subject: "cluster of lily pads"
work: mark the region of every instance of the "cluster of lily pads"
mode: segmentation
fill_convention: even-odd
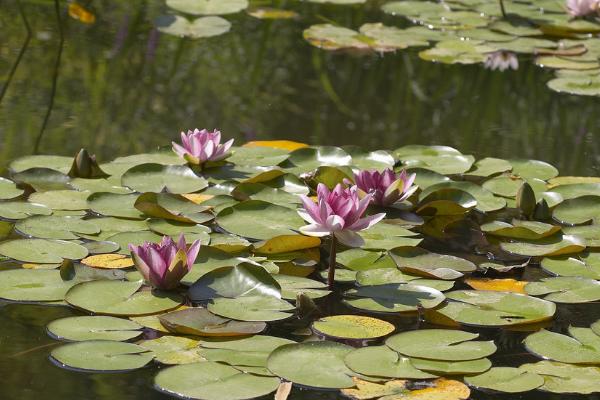
[[[0,298],[9,301],[72,307],[83,315],[55,320],[46,327],[50,336],[65,343],[51,350],[50,359],[59,366],[80,371],[120,372],[161,364],[154,382],[158,391],[193,399],[250,399],[277,391],[279,399],[285,398],[293,385],[318,389],[334,389],[353,399],[469,398],[471,389],[515,393],[537,390],[556,393],[600,393],[600,321],[586,327],[572,326],[567,335],[550,330],[558,305],[600,301],[600,177],[561,177],[555,167],[539,160],[476,158],[445,146],[406,146],[393,150],[366,151],[355,147],[311,146],[291,141],[258,141],[238,146],[222,142],[219,132],[198,131],[182,133],[182,143],[152,153],[132,155],[101,164],[83,149],[74,159],[58,156],[25,156],[10,163],[10,178],[0,178],[0,258]],[[544,361],[519,365],[495,365],[489,358],[498,350],[495,341],[479,340],[475,327],[529,331],[523,347]],[[426,321],[431,329],[406,329],[396,317]],[[514,279],[522,270],[537,270],[546,277],[533,281]]]
[[[429,61],[452,64],[483,64],[492,69],[518,69],[518,58],[532,58],[538,66],[555,70],[557,76],[548,83],[549,88],[556,91],[582,95],[600,95],[600,40],[597,36],[600,26],[596,13],[595,2],[588,0],[566,2],[554,0],[501,1],[463,0],[430,1],[424,0],[387,1],[380,8],[386,14],[403,17],[415,25],[408,27],[389,26],[379,22],[366,23],[356,29],[328,23],[312,25],[304,31],[304,38],[314,46],[327,50],[342,50],[387,52],[410,48],[427,48],[419,52],[420,58]],[[171,14],[158,17],[155,24],[162,32],[182,37],[199,38],[214,36],[229,32],[231,24],[221,16],[246,10],[249,15],[263,19],[286,19],[299,17],[295,11],[276,7],[252,7],[247,0],[166,0],[167,5],[172,9],[185,15]],[[367,7],[367,0],[309,0],[309,2]],[[583,15],[588,8],[591,15]]]

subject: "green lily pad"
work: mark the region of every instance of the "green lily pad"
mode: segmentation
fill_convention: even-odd
[[[538,296],[542,296],[547,300],[557,303],[585,303],[600,300],[600,282],[596,280],[577,277],[558,277],[554,278],[545,278],[538,282],[531,282],[525,286],[525,290],[529,295]]]
[[[535,178],[543,180],[547,180],[558,176],[558,170],[552,165],[542,161],[536,160],[513,159],[508,161],[512,164],[513,169],[513,173],[523,178]]]
[[[0,271],[0,298],[13,301],[34,302],[43,302],[62,301],[70,288],[78,282],[74,280],[63,280],[58,270],[42,270],[19,269],[15,270]]]
[[[492,365],[491,361],[487,358],[463,361],[457,361],[435,360],[417,358],[411,357],[410,362],[414,367],[432,374],[445,375],[469,375],[482,373],[490,369]]]
[[[86,371],[117,372],[127,371],[142,368],[152,360],[154,356],[152,352],[136,344],[105,340],[94,340],[72,343],[63,345],[53,350],[49,356],[60,365],[69,368]]]
[[[463,191],[474,197],[477,203],[475,207],[478,210],[482,212],[487,212],[496,211],[506,207],[506,200],[496,197],[492,193],[478,185],[473,183],[464,181],[464,182],[449,181],[447,182],[443,182],[430,186],[422,191],[419,196],[421,200],[440,189],[455,189]]]
[[[600,364],[600,337],[592,329],[569,327],[569,331],[570,337],[565,335],[545,330],[541,330],[528,336],[523,342],[526,349],[530,352],[543,358],[565,363],[582,364]]]
[[[482,374],[470,377],[465,377],[465,381],[469,386],[481,389],[485,389],[508,393],[519,393],[534,390],[544,384],[544,379],[539,375],[533,372],[524,371],[517,368],[501,367],[495,367]]]
[[[208,207],[194,203],[186,198],[177,194],[163,193],[156,193],[149,192],[139,195],[134,204],[134,207],[148,216],[174,221],[188,223],[203,223],[213,219],[213,215],[206,212]]]
[[[577,236],[583,239],[588,247],[600,247],[600,225],[591,225],[587,226],[583,226],[563,227],[562,229],[565,234]]]
[[[576,236],[568,235],[560,235],[552,237],[544,238],[536,241],[520,242],[507,242],[501,243],[501,249],[512,254],[535,257],[538,256],[556,256],[581,252],[586,249],[586,244],[584,240]]]
[[[129,244],[136,245],[141,245],[145,242],[156,243],[160,242],[162,240],[163,236],[155,234],[154,232],[146,231],[140,231],[138,232],[124,232],[118,233],[108,237],[107,240],[114,242],[118,244],[120,248],[119,253],[129,255],[131,251],[127,248]]]
[[[502,159],[488,157],[477,161],[473,164],[473,169],[465,173],[466,175],[478,177],[488,177],[508,171],[510,171],[513,167],[509,161]],[[484,32],[490,32],[489,30]]]
[[[541,267],[546,271],[555,275],[569,277],[579,277],[600,280],[600,256],[596,253],[582,253],[576,257],[546,257],[541,262]]]
[[[276,349],[268,358],[268,367],[271,372],[280,377],[297,384],[314,388],[335,389],[353,387],[354,383],[352,379],[353,373],[344,362],[344,358],[353,351],[352,347],[340,343],[325,341],[284,345]],[[315,360],[320,360],[316,364]]]
[[[71,157],[58,156],[52,155],[31,155],[19,158],[11,162],[9,168],[14,172],[21,172],[28,169],[35,168],[49,168],[66,174],[70,169],[73,161]]]
[[[33,168],[11,175],[12,179],[17,183],[25,183],[34,188],[37,192],[52,191],[57,190],[70,189],[69,183],[70,179],[67,175],[51,169],[45,168]]]
[[[193,39],[212,37],[221,35],[228,32],[231,28],[231,23],[223,18],[215,16],[208,16],[195,19],[191,21],[184,17],[177,15],[161,15],[155,19],[154,23],[160,32],[180,37],[185,37]]]
[[[553,218],[562,223],[572,225],[588,223],[589,221],[600,222],[600,196],[583,196],[574,199],[566,200],[557,206],[553,211]]]
[[[139,316],[153,314],[174,309],[183,303],[183,299],[177,294],[146,290],[138,291],[142,286],[142,282],[105,281],[101,280],[81,283],[70,289],[65,298],[70,305],[93,313],[117,316]]]
[[[33,239],[17,239],[0,243],[0,254],[13,259],[24,262],[45,264],[60,263],[65,259],[77,260],[85,258],[88,254],[88,250],[84,247],[76,243],[59,240]]]
[[[413,357],[437,360],[456,361],[465,361],[478,359],[486,357],[492,354],[496,351],[496,347],[493,341],[473,341],[480,335],[467,332],[442,329],[419,329],[421,330],[409,331],[394,335],[386,340],[386,345],[396,351],[406,356]]]
[[[571,184],[562,185],[552,188],[552,191],[558,193],[562,196],[564,200],[568,200],[584,196],[600,196],[600,183],[577,183]]]
[[[362,286],[379,285],[394,283],[409,283],[420,286],[426,286],[441,291],[450,290],[454,285],[454,281],[449,281],[429,279],[424,279],[419,276],[405,273],[395,268],[379,268],[370,270],[357,272],[356,277],[357,284]]]
[[[88,208],[95,213],[106,216],[126,218],[137,219],[143,218],[143,214],[134,207],[134,205],[139,196],[138,194],[125,194],[103,193],[94,193],[87,198]]]
[[[199,340],[183,337],[166,335],[155,339],[145,340],[138,343],[138,345],[154,353],[155,361],[162,364],[171,365],[187,364],[204,361],[202,357],[198,352]]]
[[[130,320],[106,316],[81,316],[79,317],[68,317],[52,321],[47,327],[48,333],[53,337],[60,340],[73,341],[100,340],[126,341],[137,337],[142,334],[142,326]]]
[[[409,230],[404,227],[383,222],[381,222],[368,229],[359,233],[359,234],[364,240],[363,249],[374,250],[389,250],[403,246],[416,246],[423,240],[420,238],[414,238],[419,234]]]
[[[517,239],[534,240],[550,236],[561,230],[561,228],[553,225],[535,221],[529,221],[513,220],[512,224],[500,221],[496,221],[482,225],[481,226],[482,231],[495,236],[505,237]]]
[[[274,274],[273,277],[281,287],[281,298],[288,300],[295,300],[298,294],[302,293],[312,298],[320,298],[326,296],[332,292],[326,290],[327,286],[325,283],[307,278],[289,275],[279,274]]]
[[[245,296],[234,298],[215,298],[208,306],[208,310],[223,317],[244,321],[254,322],[263,321],[275,321],[289,318],[292,314],[288,313],[295,308],[289,303],[276,297],[268,296]]]
[[[313,46],[327,50],[352,49],[368,49],[370,45],[366,42],[366,38],[359,34],[359,32],[346,28],[329,24],[319,24],[311,26],[303,32],[303,37]],[[310,148],[305,148],[294,151],[304,151],[306,154]]]
[[[236,13],[246,9],[249,5],[248,0],[167,0],[167,6],[181,12],[194,15],[220,15]]]
[[[208,182],[204,178],[197,176],[188,166],[174,165],[150,164],[140,164],[126,171],[122,176],[122,184],[139,192],[153,192],[158,193],[164,191],[171,193],[188,193],[200,191],[208,186]]]
[[[586,367],[549,361],[541,361],[537,363],[520,365],[519,369],[527,372],[536,373],[544,378],[544,384],[538,389],[546,392],[557,393],[570,393],[587,394],[600,392],[600,368],[596,367]]]
[[[345,297],[344,302],[352,307],[368,311],[385,313],[414,312],[421,308],[427,309],[435,307],[444,301],[445,297],[441,292],[435,289],[424,286],[419,286],[411,284],[384,284],[386,285],[368,286],[363,286],[356,289],[350,289],[344,293]]]
[[[395,330],[394,325],[382,320],[370,317],[353,315],[335,315],[322,318],[314,322],[312,326],[313,330],[318,333],[330,337],[348,339],[372,339],[385,336],[389,334]]]
[[[466,272],[471,272],[476,270],[476,265],[470,261],[457,257],[449,255],[433,253],[421,248],[411,247],[400,247],[393,250],[389,253],[401,271],[427,277],[431,277],[441,279],[453,280],[461,276]]]
[[[41,204],[54,210],[86,210],[88,206],[87,200],[91,193],[86,191],[64,190],[54,190],[50,191],[32,193],[29,197],[28,201],[34,203]]]
[[[433,312],[462,324],[476,326],[506,326],[536,323],[551,319],[556,311],[556,305],[551,302],[533,297],[515,293],[473,290],[460,290],[446,293],[446,297],[451,301]]]
[[[369,346],[354,350],[346,355],[344,359],[345,364],[352,370],[359,374],[388,378],[415,379],[430,379],[437,376],[419,370],[413,366],[408,358],[404,357],[386,346]]]
[[[291,152],[288,161],[294,169],[294,172],[310,172],[322,166],[347,166],[352,164],[352,157],[345,151],[339,147],[327,146],[314,146],[312,147],[302,148]],[[327,25],[326,24],[323,28],[324,30]]]
[[[37,204],[24,202],[11,202],[0,202],[0,217],[11,220],[17,220],[27,218],[33,215],[51,215],[53,210],[41,204]]]
[[[78,233],[90,235],[96,234],[100,232],[100,228],[95,225],[92,221],[84,220],[78,217],[64,216],[34,216],[18,221],[15,225],[15,229],[21,233],[30,237],[49,239],[74,240],[79,238]]]
[[[250,200],[238,204],[232,207],[226,208],[219,213],[216,218],[217,224],[227,231],[234,234],[249,238],[261,240],[267,240],[275,236],[296,234],[293,231],[304,225],[304,221],[299,217],[295,210],[262,201],[254,200]]]
[[[162,325],[166,327],[169,331],[182,334],[201,336],[243,336],[262,332],[267,325],[263,322],[248,322],[236,321],[218,316],[210,312],[204,308],[186,308],[188,309],[174,311],[161,315],[158,317]]]
[[[232,154],[228,159],[229,162],[239,165],[250,166],[260,166],[265,167],[276,166],[289,158],[289,151],[284,149],[269,147],[255,146],[257,147],[235,147],[231,148]]]
[[[275,377],[259,376],[242,372],[234,367],[214,362],[205,361],[183,365],[179,365],[162,370],[155,377],[155,386],[161,391],[174,396],[200,400],[244,400],[263,396],[275,391],[281,381]]]
[[[477,206],[477,201],[472,195],[462,190],[450,188],[443,189],[440,189],[430,193],[425,197],[420,199],[419,207],[417,210],[418,215],[433,216],[439,215],[443,216],[450,215],[460,215],[465,214]]]
[[[15,183],[5,178],[0,177],[0,200],[12,199],[19,196],[25,192],[21,189],[18,189]]]
[[[575,95],[600,96],[600,77],[596,76],[591,76],[583,75],[585,76],[561,77],[550,80],[547,84],[549,88],[557,92],[567,93]]]
[[[244,263],[233,267],[222,267],[209,272],[204,275],[189,288],[188,295],[192,301],[197,302],[222,297],[233,298],[243,296],[258,296],[262,295],[266,296],[281,297],[280,286],[276,280],[261,266],[248,263]]]

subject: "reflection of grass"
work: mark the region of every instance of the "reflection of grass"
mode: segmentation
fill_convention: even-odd
[[[192,127],[222,128],[225,136],[256,135],[260,138],[286,138],[322,144],[355,144],[370,148],[393,148],[407,143],[446,144],[483,156],[540,158],[555,163],[563,174],[597,174],[600,144],[594,140],[598,126],[594,98],[568,96],[551,92],[544,85],[550,74],[527,63],[517,72],[489,72],[478,66],[448,66],[422,62],[410,51],[381,55],[333,54],[312,48],[301,39],[302,29],[317,21],[316,14],[352,28],[383,19],[386,24],[401,24],[401,19],[382,15],[376,8],[318,6],[301,2],[293,7],[303,15],[303,20],[263,22],[243,14],[228,17],[233,25],[231,33],[205,40],[186,40],[160,35],[154,57],[147,57],[148,41],[153,42],[150,20],[166,11],[166,7],[140,0],[134,2],[107,4],[94,3],[97,24],[90,26],[69,20],[53,111],[39,147],[40,152],[74,155],[83,145],[98,154],[101,161],[118,155],[147,151],[169,142],[180,130]],[[1,166],[18,155],[32,152],[52,88],[52,66],[56,61],[57,31],[54,25],[46,21],[51,4],[27,2],[23,5],[34,31],[52,30],[49,41],[34,36],[0,107]],[[16,7],[1,7],[0,13],[6,45],[1,48],[0,69],[4,75],[10,70],[18,50],[23,45],[23,26]]]

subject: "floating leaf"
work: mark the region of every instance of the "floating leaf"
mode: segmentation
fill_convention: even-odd
[[[547,257],[542,260],[541,265],[542,268],[552,274],[560,276],[589,278],[598,280],[600,277],[600,256],[596,253],[583,253],[576,257]]]
[[[523,371],[540,374],[544,379],[544,385],[539,388],[542,391],[554,393],[569,393],[588,394],[596,392],[600,392],[600,368],[596,367],[585,367],[548,361],[543,361],[533,364],[524,364],[518,368]]]
[[[397,265],[400,270],[406,272],[428,277],[452,280],[462,276],[462,272],[471,272],[477,269],[474,263],[455,256],[433,253],[421,248],[411,247],[400,247],[391,251],[390,255]]]
[[[43,302],[60,301],[64,299],[65,295],[70,288],[78,282],[74,280],[63,280],[59,271],[53,270],[17,269],[19,270],[0,271],[0,298],[13,301],[36,302]]]
[[[414,312],[421,308],[429,309],[435,307],[445,300],[445,296],[439,291],[429,287],[410,284],[385,284],[387,285],[368,286],[364,286],[346,291],[344,302],[352,307],[373,312],[393,313],[402,312]]]
[[[53,210],[41,204],[32,203],[16,202],[0,202],[0,217],[11,220],[16,220],[28,218],[29,216],[36,215],[51,215]]]
[[[585,303],[600,300],[600,282],[593,279],[589,279],[577,277],[558,277],[554,278],[544,278],[539,282],[531,282],[525,288],[527,294],[535,296],[542,296],[547,300],[557,303]]]
[[[155,360],[163,364],[172,365],[187,364],[197,362],[204,361],[202,357],[198,352],[198,346],[201,341],[183,337],[166,335],[155,339],[140,341],[138,345],[152,352],[155,356]]]
[[[184,17],[177,15],[163,15],[156,18],[154,23],[160,32],[180,37],[187,37],[193,39],[212,37],[221,35],[228,32],[231,28],[231,23],[225,19],[220,17],[214,16],[201,17],[191,21]]]
[[[344,364],[344,359],[354,348],[340,343],[325,341],[319,342],[308,342],[296,344],[290,344],[279,347],[268,357],[268,367],[271,372],[282,378],[301,385],[318,388],[327,388],[331,389],[348,388],[355,385],[351,377],[355,374]],[[320,360],[316,364],[314,360]]]
[[[65,297],[66,301],[73,306],[82,309],[98,314],[102,314],[118,316],[138,316],[158,313],[174,309],[182,304],[183,299],[175,294],[147,290],[137,291],[142,287],[142,282],[105,281],[101,280],[81,283],[71,288]]]
[[[496,221],[481,225],[481,229],[482,231],[495,236],[506,237],[518,239],[533,240],[539,239],[550,236],[561,230],[561,227],[535,221],[529,221],[513,220],[512,224],[500,221]]]
[[[439,329],[420,329],[422,330],[409,331],[394,335],[386,340],[386,345],[396,351],[407,356],[437,360],[458,361],[474,360],[486,357],[492,354],[496,351],[496,347],[493,341],[473,341],[480,335],[462,331]]]
[[[133,258],[120,254],[112,254],[100,254],[88,257],[82,260],[81,259],[81,263],[87,265],[91,267],[109,269],[115,269],[126,268],[134,266]]]
[[[504,279],[471,278],[463,280],[465,283],[474,289],[479,290],[497,291],[506,292],[511,292],[525,294],[525,286],[530,282],[524,281],[518,281],[514,279]]]
[[[88,250],[84,247],[76,243],[59,240],[33,239],[17,239],[0,243],[0,254],[19,261],[33,263],[60,263],[65,259],[77,260],[84,258],[88,255]]]
[[[568,254],[578,253],[586,249],[586,244],[584,240],[576,236],[568,235],[559,235],[554,237],[541,239],[536,241],[520,242],[501,243],[502,250],[513,254],[525,256],[556,256]]]
[[[289,318],[291,314],[287,313],[295,308],[287,301],[271,296],[244,296],[235,298],[216,298],[208,306],[208,310],[223,317],[244,321],[254,322],[261,321],[275,321]]]
[[[353,315],[336,315],[319,319],[312,324],[313,330],[320,334],[330,337],[348,339],[372,339],[385,336],[394,331],[395,327],[388,322],[378,319],[370,317]]]
[[[163,314],[158,317],[162,325],[172,332],[183,334],[202,336],[243,336],[262,332],[267,325],[263,322],[243,322],[230,320],[213,314],[204,308],[188,308]]]
[[[572,337],[545,330],[541,330],[528,336],[523,343],[528,351],[543,358],[561,362],[579,364],[600,364],[600,337],[592,329],[569,327],[569,333]]]
[[[275,391],[280,383],[279,378],[259,376],[242,372],[230,366],[214,362],[205,361],[183,365],[179,365],[162,370],[155,376],[155,384],[158,389],[169,394],[190,399],[207,400],[244,400],[263,396]]]
[[[127,343],[105,340],[93,340],[67,344],[54,349],[51,353],[51,358],[64,367],[87,371],[96,371],[111,372],[124,371],[142,368],[152,360],[154,356],[153,353],[140,346],[131,343]]]
[[[410,361],[413,366],[423,371],[440,375],[469,375],[482,373],[490,369],[492,365],[491,361],[487,358],[463,361],[456,361],[434,360],[410,357]]]
[[[78,317],[68,317],[52,321],[47,327],[49,334],[56,339],[70,341],[106,340],[121,341],[126,341],[137,337],[143,334],[141,330],[142,326],[130,320],[106,316],[82,316]]]
[[[600,222],[600,196],[583,196],[577,198],[564,201],[555,208],[553,212],[553,217],[561,223],[573,225],[587,223],[591,221]]]
[[[248,7],[248,0],[167,0],[167,5],[175,10],[185,13],[195,15],[219,15],[236,13],[245,9]]]
[[[480,389],[486,389],[508,393],[518,393],[530,391],[540,387],[544,384],[544,379],[538,374],[531,372],[523,371],[517,368],[501,367],[495,367],[482,374],[465,378],[466,383],[471,386]]]
[[[357,373],[365,375],[389,378],[418,379],[427,379],[434,378],[437,376],[420,371],[413,366],[408,358],[402,356],[386,346],[369,346],[354,350],[345,356],[344,361],[348,367]]]

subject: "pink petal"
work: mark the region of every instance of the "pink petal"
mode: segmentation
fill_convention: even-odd
[[[308,197],[304,195],[299,195],[300,199],[303,205],[304,209],[310,218],[310,221],[301,215],[301,217],[310,223],[321,222],[323,221],[319,219],[320,214],[320,210],[319,206]]]
[[[385,217],[386,213],[380,213],[360,219],[346,229],[354,231],[359,231],[367,229],[374,225],[380,221]]]
[[[349,230],[344,230],[333,233],[339,242],[347,246],[352,247],[360,247],[364,245],[364,240],[361,236],[354,232]]]
[[[188,271],[191,271],[193,265],[198,255],[200,250],[201,244],[200,240],[195,240],[192,244],[187,251],[187,263]]]
[[[343,229],[345,225],[345,222],[343,218],[337,215],[330,215],[325,222],[324,226],[326,227],[329,232],[333,232],[338,231]]]
[[[311,225],[307,225],[300,227],[299,231],[304,234],[308,236],[319,237],[323,237],[328,235],[331,233],[327,228],[322,225],[318,224],[309,224]]]
[[[172,142],[172,148],[175,153],[182,157],[188,152],[185,148],[174,142]]]

